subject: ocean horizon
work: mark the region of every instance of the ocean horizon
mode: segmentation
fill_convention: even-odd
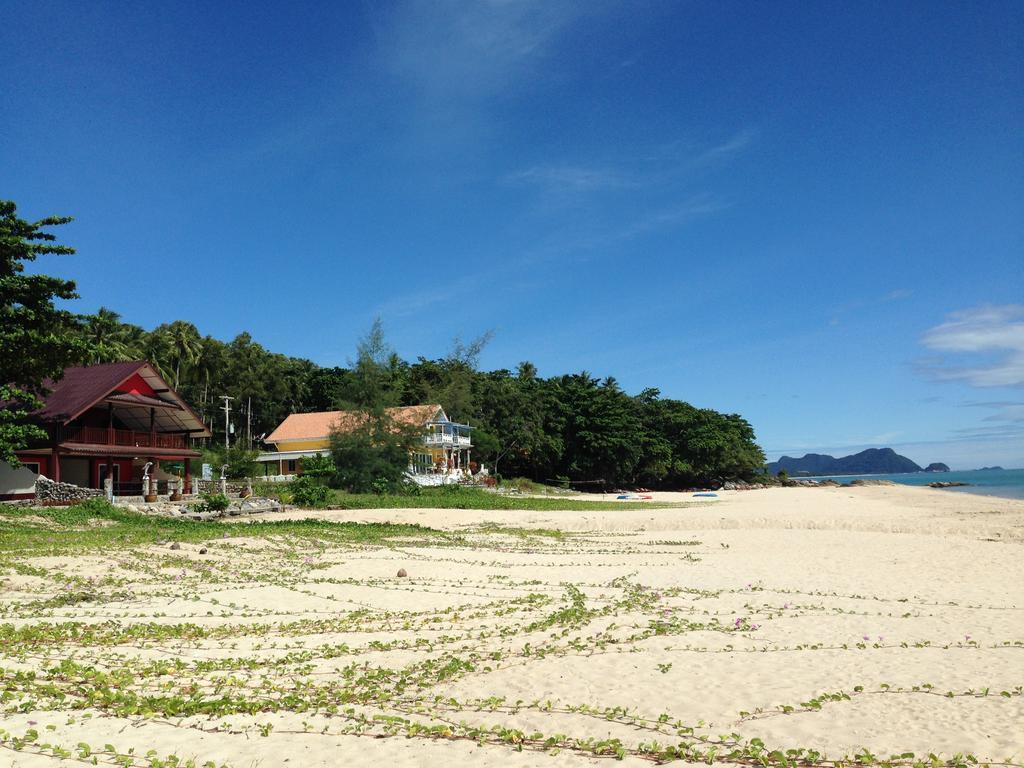
[[[832,479],[843,482],[859,479],[891,480],[899,484],[918,486],[925,486],[937,482],[962,482],[970,485],[943,489],[950,492],[959,492],[1018,499],[1024,499],[1024,468],[1013,469],[983,470],[965,470],[942,472],[923,472],[883,474],[792,476],[792,479]]]

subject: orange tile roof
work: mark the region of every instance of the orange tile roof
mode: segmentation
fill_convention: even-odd
[[[291,414],[265,439],[265,443],[276,443],[292,441],[308,441],[328,438],[333,430],[350,431],[356,428],[365,417],[361,411],[328,411],[322,412]],[[434,418],[442,409],[439,404],[386,408],[386,414],[395,421],[413,426],[422,426]]]

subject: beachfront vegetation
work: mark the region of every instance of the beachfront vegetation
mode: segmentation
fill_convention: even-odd
[[[615,501],[612,495],[605,500],[573,499],[553,494],[539,497],[515,494],[497,493],[474,487],[455,485],[436,487],[402,486],[394,492],[371,487],[367,492],[357,493],[318,486],[313,480],[300,478],[288,483],[275,483],[260,484],[257,489],[261,495],[279,499],[284,502],[300,506],[325,507],[336,509],[399,508],[506,510],[555,511],[585,510],[589,511],[604,510],[613,506],[617,509],[641,509],[699,506],[691,502],[674,503],[645,501],[631,502]],[[312,499],[305,495],[307,487],[317,487],[324,493]]]
[[[34,222],[20,219],[14,202],[0,200],[0,404],[0,460],[18,466],[15,451],[25,446],[29,440],[46,437],[41,429],[24,421],[26,414],[40,406],[45,380],[59,378],[65,367],[81,359],[88,346],[73,330],[76,321],[70,313],[55,306],[54,300],[77,298],[74,282],[44,275],[24,273],[26,264],[45,254],[61,255],[75,253],[71,247],[55,244],[55,236],[44,228],[69,223],[70,218],[53,216]]]
[[[474,457],[502,475],[523,477],[548,484],[562,478],[585,482],[580,488],[633,485],[666,488],[708,484],[731,478],[750,478],[765,462],[751,425],[738,414],[727,414],[662,397],[656,388],[633,395],[626,393],[614,378],[599,378],[587,372],[541,377],[531,363],[521,363],[516,370],[479,371],[476,363],[486,337],[465,344],[456,339],[451,352],[441,359],[404,361],[385,346],[378,323],[360,344],[358,359],[351,367],[322,368],[308,361],[269,352],[244,333],[228,344],[194,331],[199,350],[193,357],[179,355],[179,348],[169,342],[170,326],[161,326],[150,332],[118,321],[115,331],[103,333],[102,359],[148,358],[179,382],[179,389],[215,432],[215,443],[223,438],[223,421],[214,417],[217,395],[228,394],[240,402],[252,402],[252,434],[268,433],[290,413],[361,407],[373,413],[386,406],[439,402],[453,420],[473,424]],[[336,442],[333,458],[365,456],[366,435],[354,435]],[[344,487],[365,489],[365,468],[354,467],[338,480]],[[97,316],[81,318],[80,331],[86,334]],[[385,472],[389,486],[396,479]]]
[[[368,412],[365,422],[351,431],[338,431],[331,435],[331,457],[336,471],[327,479],[333,486],[355,493],[391,493],[401,488],[404,482],[410,448],[419,433],[405,425],[400,425],[388,417],[382,408],[376,408]]]
[[[123,322],[117,313],[104,307],[91,315],[73,316],[54,307],[53,300],[75,298],[73,282],[40,275],[23,275],[23,263],[41,254],[73,253],[70,247],[55,245],[42,227],[69,221],[54,217],[32,224],[16,217],[14,203],[1,203],[0,214],[4,235],[0,263],[0,364],[4,374],[3,400],[14,401],[15,409],[0,411],[0,459],[10,459],[36,432],[22,421],[45,377],[57,375],[66,365],[145,359],[153,363],[214,430],[213,450],[223,441],[224,420],[217,416],[221,395],[233,396],[243,428],[237,432],[235,446],[258,447],[258,435],[271,432],[288,414],[356,407],[378,416],[386,406],[440,403],[453,420],[473,425],[474,457],[498,473],[546,483],[569,480],[583,488],[642,486],[665,488],[709,484],[732,478],[748,478],[765,463],[750,423],[737,414],[726,414],[661,397],[657,388],[628,395],[612,377],[596,377],[587,372],[540,377],[534,364],[522,362],[516,370],[479,371],[478,362],[490,333],[465,343],[456,337],[448,354],[439,359],[402,360],[388,345],[379,319],[357,346],[357,360],[348,367],[324,368],[306,360],[269,352],[244,332],[227,343],[202,334],[194,325],[181,319],[149,330]],[[366,433],[334,440],[335,484],[351,490],[394,490],[399,480],[391,468],[406,464],[388,427],[376,416]],[[211,457],[216,465],[227,464],[230,478],[255,474],[251,452]],[[367,440],[379,447],[367,452]]]

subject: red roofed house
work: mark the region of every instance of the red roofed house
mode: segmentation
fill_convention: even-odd
[[[112,476],[116,493],[140,494],[143,466],[150,461],[158,468],[161,461],[184,462],[186,489],[189,481],[189,459],[199,457],[201,453],[191,449],[190,437],[211,437],[211,432],[197,415],[147,361],[133,361],[67,368],[59,382],[47,382],[48,394],[42,407],[30,415],[30,419],[47,431],[49,438],[16,453],[23,466],[16,470],[0,461],[0,499],[31,498],[34,494],[35,478],[41,474],[55,481],[68,482],[84,487],[101,488],[109,472]]]

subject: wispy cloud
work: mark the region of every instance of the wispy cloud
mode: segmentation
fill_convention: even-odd
[[[688,174],[710,164],[730,159],[750,146],[757,133],[751,129],[744,129],[718,145],[702,147],[691,142],[674,142],[626,157],[620,157],[613,160],[576,163],[556,161],[538,164],[507,174],[503,180],[508,183],[533,186],[551,196],[639,189],[670,185],[686,179]]]
[[[527,73],[546,52],[558,34],[584,12],[585,6],[561,0],[484,0],[480,2],[401,2],[383,16],[377,26],[377,43],[386,68],[409,83],[427,100],[448,102],[487,97],[508,85],[511,79]]]
[[[947,321],[927,331],[922,338],[923,345],[931,350],[948,355],[921,364],[920,368],[926,373],[938,379],[963,381],[975,387],[1024,387],[1024,305],[1011,305],[983,306],[959,311],[949,314]]]
[[[756,131],[748,128],[741,131],[726,141],[716,146],[711,147],[699,153],[695,158],[695,164],[707,164],[725,160],[747,149],[754,141],[757,135]]]
[[[614,233],[613,239],[626,240],[650,232],[664,228],[680,225],[697,218],[720,212],[729,208],[731,204],[713,198],[707,195],[698,195],[678,204],[666,207],[647,214],[624,226]]]
[[[1024,424],[1024,402],[1016,401],[977,401],[964,403],[962,407],[981,408],[987,409],[992,412],[982,420],[988,422],[1007,422]]]
[[[633,188],[640,186],[639,180],[628,178],[622,172],[606,168],[594,168],[567,166],[534,166],[524,170],[509,174],[505,179],[510,182],[537,185],[552,191],[557,190],[568,190],[574,192],[585,192],[616,189]]]
[[[867,298],[854,300],[843,304],[835,308],[829,322],[829,326],[837,326],[841,324],[842,316],[851,313],[864,309],[903,300],[910,297],[914,294],[910,289],[902,288],[897,288],[880,295]]]

